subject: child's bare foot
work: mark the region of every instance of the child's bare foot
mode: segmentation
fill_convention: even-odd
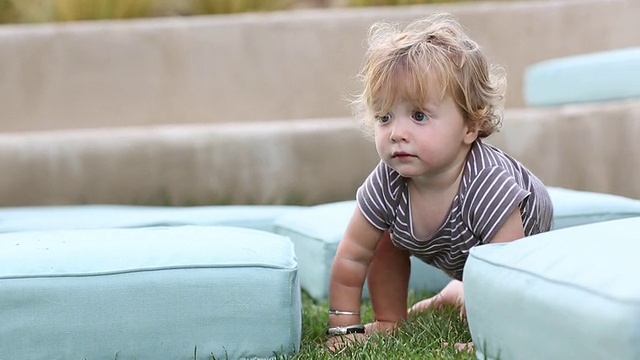
[[[462,319],[466,318],[466,310],[464,304],[464,299],[463,282],[456,280],[452,280],[437,294],[434,296],[416,303],[408,309],[408,313],[421,312],[430,309],[437,309],[444,305],[451,305],[461,308],[460,315]]]
[[[426,299],[419,301],[413,305],[408,309],[408,313],[413,313],[422,312],[428,309],[436,309],[440,308],[443,304],[441,293],[436,294],[436,295]]]

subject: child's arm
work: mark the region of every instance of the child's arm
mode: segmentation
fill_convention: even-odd
[[[495,243],[510,242],[519,239],[524,238],[524,227],[522,222],[521,213],[517,206],[514,211],[510,214],[496,233],[493,237],[488,243]]]
[[[338,247],[331,271],[329,290],[329,301],[331,310],[335,310],[355,313],[358,315],[338,314],[329,315],[329,327],[355,325],[361,323],[359,314],[363,287],[369,265],[374,255],[377,246],[382,236],[383,232],[375,227],[364,217],[359,208],[356,207],[343,238]]]

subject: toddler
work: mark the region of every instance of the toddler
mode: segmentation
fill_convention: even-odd
[[[359,340],[371,331],[390,331],[408,316],[406,307],[411,255],[446,272],[454,279],[436,296],[416,303],[408,311],[420,311],[446,304],[458,305],[464,313],[463,270],[470,248],[489,243],[508,242],[549,230],[552,225],[552,205],[544,184],[518,161],[482,140],[497,130],[501,123],[500,105],[503,99],[503,78],[494,74],[478,44],[469,38],[454,19],[445,13],[414,21],[403,28],[387,23],[378,23],[371,28],[365,65],[360,75],[364,85],[363,90],[354,103],[357,117],[373,137],[381,160],[357,191],[357,206],[335,256],[330,279],[328,346],[333,349],[346,342]],[[360,324],[360,300],[365,279],[367,279],[375,320],[365,326]]]

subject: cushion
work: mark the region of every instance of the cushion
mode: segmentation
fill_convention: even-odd
[[[328,297],[328,287],[331,268],[338,244],[342,237],[356,205],[353,200],[294,209],[283,214],[274,220],[274,232],[288,236],[293,241],[298,258],[301,287],[316,299],[324,299]],[[558,229],[566,227],[634,216],[640,216],[640,200],[632,199],[614,195],[550,187],[548,190],[554,206],[554,228]],[[438,292],[450,279],[445,273],[412,257],[410,288],[418,291],[422,290]],[[363,296],[368,297],[366,286]]]
[[[614,195],[601,193],[573,190],[554,187],[548,187],[548,191],[554,207],[554,229],[559,229],[567,227],[592,223],[596,222],[640,216],[640,200]]]
[[[640,359],[640,289],[637,278],[640,271],[638,256],[640,252],[640,217],[636,217],[565,228],[544,233],[506,244],[491,244],[472,248],[463,276],[468,322],[479,359]]]
[[[296,261],[290,239],[260,230],[226,227],[176,226],[133,229],[101,229],[66,231],[20,232],[0,234],[0,359],[194,359],[197,351],[198,359],[272,357],[275,353],[290,354],[298,350],[301,336],[301,303]]]
[[[525,70],[524,83],[524,94],[526,104],[530,106],[550,106],[566,104],[617,100],[640,97],[640,84],[637,80],[640,76],[640,47],[628,48],[552,59],[532,65]]]
[[[343,236],[356,205],[354,200],[330,203],[290,211],[277,218],[274,223],[274,231],[279,234],[287,236],[293,241],[298,261],[301,287],[312,297],[319,300],[328,298],[328,290],[331,268],[337,247]],[[443,288],[451,280],[445,273],[417,259],[412,257],[411,262],[411,275],[409,287],[414,290],[436,292]],[[369,297],[366,285],[362,297]]]
[[[149,226],[206,225],[217,225],[243,227],[271,231],[273,221],[280,215],[290,210],[298,208],[297,206],[273,205],[236,205],[214,206],[179,207],[132,206],[121,205],[79,205],[75,206],[8,207],[0,209],[0,233],[20,231],[74,229],[119,228],[133,228]]]

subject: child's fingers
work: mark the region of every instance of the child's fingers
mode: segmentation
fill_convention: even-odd
[[[327,348],[332,352],[336,352],[339,351],[345,347],[352,345],[356,343],[364,341],[366,335],[362,334],[350,334],[346,335],[337,335],[329,337],[326,344]]]
[[[397,328],[398,324],[394,322],[388,321],[377,321],[365,324],[365,334],[370,335],[373,333],[380,333],[389,334],[393,332]]]

